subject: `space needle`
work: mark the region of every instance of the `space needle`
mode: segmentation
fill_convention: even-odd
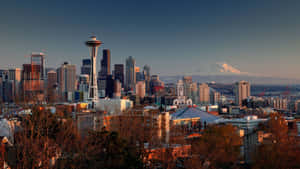
[[[96,103],[98,102],[98,96],[97,81],[96,64],[97,63],[96,60],[98,48],[102,43],[102,42],[96,39],[96,36],[92,36],[91,35],[90,40],[86,41],[85,45],[86,44],[89,48],[90,49],[91,61],[91,68],[89,84],[89,91],[88,100],[90,104],[90,108],[93,109],[97,108],[96,107]]]

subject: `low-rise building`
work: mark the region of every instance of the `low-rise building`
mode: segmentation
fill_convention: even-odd
[[[99,111],[104,111],[110,114],[119,113],[120,113],[133,107],[133,102],[129,100],[125,99],[99,99],[98,103],[96,105],[96,110]]]

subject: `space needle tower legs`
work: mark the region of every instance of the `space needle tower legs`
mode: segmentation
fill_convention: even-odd
[[[85,45],[86,44],[89,48],[90,49],[91,61],[91,68],[89,82],[89,92],[88,99],[90,106],[91,109],[95,109],[96,108],[96,104],[98,101],[98,97],[97,80],[96,63],[97,63],[96,60],[98,47],[102,44],[102,42],[96,39],[96,36],[92,36],[91,35],[90,40],[86,41]]]

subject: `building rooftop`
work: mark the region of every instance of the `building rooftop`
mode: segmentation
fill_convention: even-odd
[[[221,118],[213,115],[199,109],[200,108],[194,107],[187,107],[178,110],[170,116],[172,116],[171,120],[181,120],[186,119],[201,118],[199,119],[203,122],[210,123],[215,123]]]

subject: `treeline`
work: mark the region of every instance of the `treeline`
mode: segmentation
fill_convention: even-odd
[[[22,118],[22,123],[21,121],[22,130],[15,132],[14,144],[2,150],[3,155],[1,159],[3,164],[4,159],[11,168],[23,169],[38,168],[50,168],[59,169],[68,168],[72,169],[101,168],[133,168],[143,168],[142,160],[139,155],[134,146],[131,146],[115,132],[109,132],[105,130],[95,131],[90,131],[87,137],[81,138],[72,119],[63,117],[53,114],[35,109],[32,114]]]
[[[86,137],[81,137],[77,130],[76,125],[72,119],[67,117],[35,109],[32,115],[24,116],[21,122],[22,129],[15,133],[14,142],[11,146],[6,145],[2,143],[0,148],[1,166],[3,166],[4,160],[10,168],[23,169],[32,169],[36,168],[57,169],[67,168],[74,169],[84,169],[88,168],[95,169],[115,169],[164,168],[191,168],[195,169],[210,168],[294,168],[300,168],[300,159],[299,142],[293,134],[289,132],[286,124],[283,118],[279,115],[271,115],[268,124],[260,128],[267,133],[270,133],[270,137],[259,146],[253,155],[253,161],[251,165],[244,165],[240,163],[243,160],[240,154],[240,148],[243,143],[240,136],[237,133],[236,128],[230,125],[218,125],[208,126],[198,137],[181,144],[187,144],[191,145],[191,150],[186,158],[173,159],[174,154],[173,147],[167,147],[151,137],[152,132],[137,124],[139,121],[135,119],[122,120],[117,128],[112,131],[108,131],[104,128],[94,131],[91,130]],[[150,157],[151,150],[157,149],[156,153],[162,153],[156,158]]]

